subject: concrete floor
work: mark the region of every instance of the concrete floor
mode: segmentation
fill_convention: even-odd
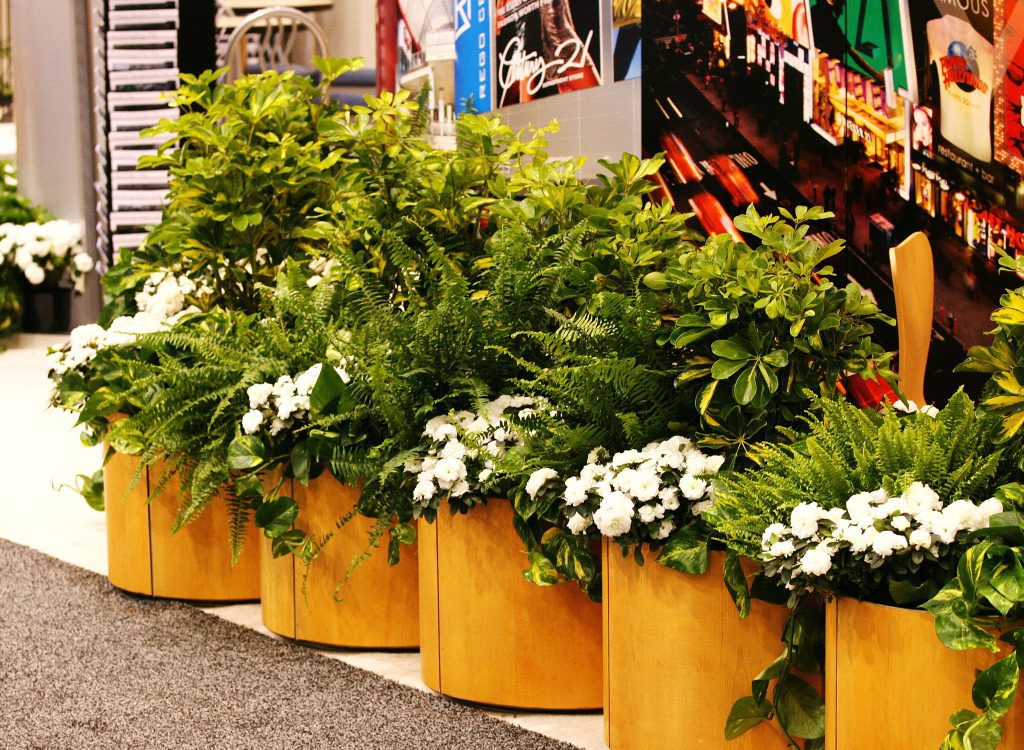
[[[101,466],[101,449],[81,446],[70,415],[46,408],[50,391],[44,356],[48,346],[62,344],[64,336],[22,335],[7,341],[8,350],[0,354],[0,414],[4,414],[6,428],[0,431],[0,456],[4,457],[0,477],[0,536],[103,575],[107,573],[105,520],[103,514],[91,510],[77,494],[64,486],[73,483],[77,474],[90,474]],[[511,723],[588,750],[605,750],[601,714],[488,712]],[[419,677],[419,654],[411,653],[355,652],[321,651],[325,655],[418,689],[428,690]],[[207,608],[207,612],[273,637],[261,624],[258,603]]]

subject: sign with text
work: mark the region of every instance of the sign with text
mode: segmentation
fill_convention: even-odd
[[[492,20],[491,0],[455,0],[455,41],[456,51],[455,80],[456,112],[461,113],[470,110],[481,112],[489,111],[493,108],[492,95],[492,63],[493,57],[491,24]]]
[[[600,85],[600,0],[498,0],[495,19],[496,37],[495,57],[496,95],[495,108]]]

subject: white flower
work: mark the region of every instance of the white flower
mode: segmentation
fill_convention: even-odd
[[[528,479],[526,486],[526,492],[531,498],[535,498],[537,494],[547,482],[559,476],[556,471],[550,468],[542,468],[533,472]]]
[[[94,263],[92,257],[85,253],[78,253],[73,258],[73,264],[77,272],[84,274],[92,270]]]
[[[592,449],[588,454],[585,462],[590,465],[597,464],[598,462],[606,460],[608,456],[608,451],[599,446]]]
[[[460,497],[465,494],[470,490],[470,486],[465,479],[461,479],[453,484],[450,492],[453,497]]]
[[[713,498],[710,498],[706,500],[694,503],[691,507],[691,513],[695,516],[700,516],[715,506],[715,502]]]
[[[674,487],[668,487],[663,489],[659,493],[659,498],[661,501],[663,507],[668,511],[679,509],[680,504],[678,496],[678,490]]]
[[[252,410],[243,415],[241,422],[243,430],[247,434],[253,434],[258,432],[264,421],[264,414],[258,410]]]
[[[919,549],[930,547],[932,542],[932,534],[927,530],[923,528],[917,528],[909,535],[909,542],[910,546]]]
[[[714,456],[709,456],[705,458],[704,473],[718,473],[725,460],[725,456],[716,455]]]
[[[894,410],[905,413],[920,413],[933,418],[937,416],[939,411],[935,406],[927,405],[920,407],[912,400],[907,400],[906,402],[898,401],[893,404]]]
[[[768,555],[774,558],[782,558],[792,556],[795,552],[795,546],[793,542],[787,539],[773,543],[768,550]]]
[[[893,518],[890,522],[893,528],[899,531],[906,531],[911,525],[911,520],[906,516],[900,515]]]
[[[1004,508],[1001,502],[995,498],[989,498],[981,503],[979,507],[979,513],[989,520],[992,516],[1002,513]],[[987,520],[984,526],[988,526]]]
[[[617,490],[631,494],[633,484],[637,474],[636,469],[628,468],[623,468],[612,480],[612,484]]]
[[[453,483],[467,476],[467,469],[464,463],[458,458],[450,457],[438,460],[434,468],[434,475],[440,486],[446,489],[450,488]]]
[[[929,510],[941,510],[943,506],[941,499],[935,491],[920,482],[915,481],[907,488],[902,495],[905,511],[912,516],[916,517]]]
[[[600,506],[593,516],[593,521],[603,535],[611,537],[619,536],[628,532],[631,527],[634,507],[632,501],[623,493],[619,491],[614,491],[607,494],[603,499]]]
[[[322,276],[315,274],[306,279],[306,283],[307,287],[312,288],[316,287],[322,280]]]
[[[588,484],[578,477],[571,477],[565,481],[565,489],[563,496],[566,505],[573,507],[577,507],[587,500]]]
[[[487,481],[493,474],[493,470],[489,468],[485,468],[479,472],[477,480],[479,483],[483,483]]]
[[[861,526],[866,526],[871,524],[874,520],[873,509],[874,506],[872,493],[862,492],[854,495],[849,498],[846,503],[846,509],[850,519],[855,524]]]
[[[467,449],[466,446],[457,440],[451,440],[445,444],[440,453],[441,457],[446,458],[453,458],[464,459],[467,453]]]
[[[879,533],[872,543],[872,550],[881,557],[889,557],[894,551],[906,549],[909,546],[906,537],[887,530]]]
[[[322,363],[317,363],[305,371],[297,375],[294,379],[296,392],[308,396],[312,391],[322,371]]]
[[[26,267],[24,268],[23,272],[27,281],[34,285],[39,285],[45,280],[46,274],[44,269],[36,263],[31,263]]]
[[[806,551],[801,558],[799,565],[800,571],[806,575],[814,577],[826,575],[832,568],[832,559],[833,551],[827,542],[822,542]]]
[[[584,516],[578,513],[574,513],[567,521],[567,525],[570,532],[576,535],[584,533],[592,524],[592,519]]]
[[[818,522],[822,515],[822,509],[817,504],[813,503],[802,502],[793,509],[791,516],[791,526],[794,536],[803,539],[809,538],[815,535],[818,531]]]
[[[667,538],[675,528],[675,524],[669,519],[664,519],[656,532],[652,534],[652,538],[659,540]]]
[[[272,383],[258,383],[248,387],[247,392],[249,403],[251,409],[257,409],[266,405],[273,391],[274,387]]]
[[[639,501],[645,502],[657,497],[660,490],[660,480],[655,472],[642,470],[635,473],[633,480],[628,491]]]
[[[639,463],[643,457],[639,450],[627,450],[616,454],[612,459],[612,465],[614,468],[618,468],[629,465]]]
[[[665,513],[665,509],[659,505],[646,504],[639,507],[639,514],[640,520],[644,523],[650,523],[663,517]]]
[[[699,475],[705,473],[708,457],[699,451],[691,449],[685,452],[687,473],[694,475]]]
[[[679,481],[679,488],[682,493],[688,500],[695,501],[702,499],[707,491],[708,483],[688,473],[683,476]]]
[[[762,536],[762,547],[768,547],[777,539],[788,533],[789,529],[784,524],[778,523],[773,523],[766,528]]]
[[[415,501],[425,501],[430,499],[434,494],[435,488],[432,482],[421,480],[415,485],[413,492],[413,497]]]

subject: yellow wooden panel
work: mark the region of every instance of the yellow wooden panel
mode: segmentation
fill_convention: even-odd
[[[734,701],[750,693],[750,680],[779,655],[787,609],[753,601],[751,615],[742,622],[723,582],[724,553],[712,552],[710,570],[703,576],[688,576],[657,564],[651,554],[642,568],[630,557],[623,558],[617,545],[610,544],[604,559],[607,667],[607,703],[605,707],[609,745],[612,750],[671,750],[705,748],[717,750],[784,750],[788,746],[776,725],[766,723],[727,744],[723,728]]]
[[[906,397],[920,406],[925,404],[924,381],[931,336],[934,305],[934,276],[932,250],[927,236],[921,232],[915,232],[897,246],[889,250],[896,305],[899,343],[899,365],[900,385]]]
[[[609,609],[602,605],[602,656],[603,710],[603,737],[606,745],[610,743],[611,728],[610,717],[610,707],[609,652],[607,646],[609,642]],[[608,601],[609,593],[608,575],[604,575],[602,570],[602,602]],[[608,557],[611,542],[607,537],[602,537],[602,563]]]
[[[145,502],[148,495],[147,474],[144,469],[129,493],[128,489],[140,466],[140,458],[114,452],[104,466],[104,495],[108,548],[108,578],[115,587],[134,593],[151,596],[153,592],[150,547],[149,510]]]
[[[273,559],[271,542],[259,529],[255,533],[259,538],[260,561],[261,614],[264,626],[270,631],[287,638],[295,638],[295,559],[292,554]],[[281,493],[290,494],[292,481],[287,479],[281,489]]]
[[[437,546],[436,526],[421,519],[418,524],[420,632],[421,675],[424,682],[431,689],[440,692],[440,657],[438,623]]]
[[[258,600],[260,595],[259,573],[260,559],[255,526],[250,523],[244,551],[237,565],[232,566],[229,539],[229,521],[226,499],[216,496],[199,516],[176,533],[171,532],[178,508],[178,480],[175,476],[167,484],[162,493],[150,502],[154,595],[168,598],[211,601],[231,601]],[[156,486],[163,464],[150,466],[150,486]]]
[[[1002,656],[979,650],[956,652],[944,647],[935,634],[933,616],[928,612],[884,606],[843,598],[829,604],[835,626],[829,629],[826,649],[835,655],[826,660],[827,666],[835,669],[835,692],[826,705],[834,714],[835,733],[828,737],[827,750],[862,750],[866,748],[906,748],[910,750],[938,748],[950,728],[949,717],[956,709],[973,708],[971,693],[976,670],[986,668]],[[1006,720],[1001,748],[1008,750],[1024,748],[1024,699],[1020,695]]]
[[[336,523],[351,512],[358,501],[360,492],[358,488],[342,484],[326,472],[306,486],[294,481],[293,496],[299,505],[299,526],[317,537],[334,531],[334,535],[317,559],[307,568],[300,563],[295,567],[295,630],[297,639],[327,645],[360,648],[416,648],[419,643],[418,565],[416,546],[403,546],[400,564],[391,567],[387,560],[387,535],[369,558],[363,561],[345,586],[335,595],[336,588],[345,578],[351,561],[366,550],[374,520],[357,515],[338,530]],[[302,589],[306,572],[305,596]]]
[[[507,501],[494,499],[464,515],[452,516],[446,511],[439,513],[436,524],[440,692],[448,696],[481,703],[522,708],[576,710],[600,708],[602,698],[601,614],[599,605],[589,600],[573,583],[541,588],[525,580],[522,574],[528,558],[512,525],[512,508]]]

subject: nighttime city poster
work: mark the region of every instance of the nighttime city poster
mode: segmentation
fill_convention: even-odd
[[[950,372],[969,346],[983,342],[1001,292],[1020,281],[997,270],[998,254],[1024,255],[1024,196],[1018,171],[1024,158],[1021,108],[1024,103],[1024,2],[991,3],[987,0],[748,0],[744,3],[712,0],[645,0],[643,7],[643,144],[645,154],[665,153],[666,163],[657,177],[659,197],[670,199],[678,211],[694,213],[693,225],[707,234],[728,233],[740,242],[743,238],[731,219],[752,204],[764,214],[801,205],[822,205],[836,216],[811,230],[817,242],[846,239],[847,249],[835,264],[839,273],[867,290],[887,313],[895,311],[887,250],[915,231],[928,233],[934,252],[936,292],[931,368],[934,383],[958,384],[968,381]],[[886,343],[895,346],[895,331],[886,331]]]

